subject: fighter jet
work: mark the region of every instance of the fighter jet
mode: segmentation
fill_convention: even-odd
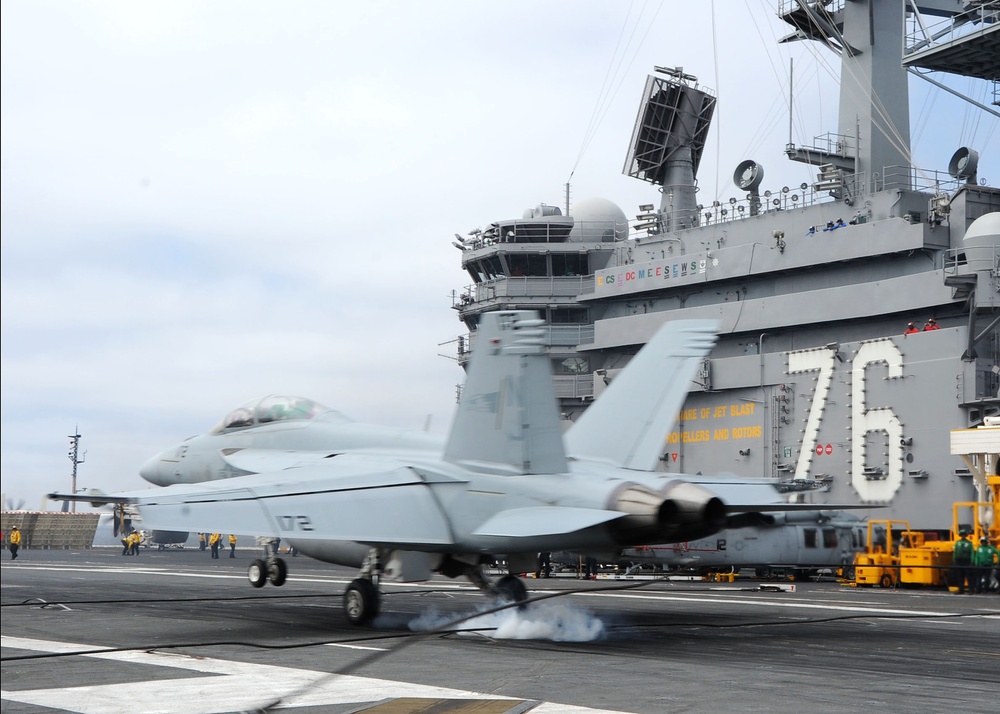
[[[251,414],[225,420],[209,435],[191,440],[142,467],[145,478],[176,485],[118,496],[139,509],[148,528],[237,533],[281,537],[307,556],[360,569],[343,596],[348,621],[365,625],[380,612],[379,581],[424,581],[436,572],[452,577],[463,575],[491,595],[522,602],[527,596],[525,585],[513,574],[491,582],[484,567],[498,558],[507,561],[510,573],[533,571],[538,551],[602,551],[630,546],[695,540],[719,531],[731,513],[800,509],[802,504],[784,504],[778,491],[766,483],[732,478],[684,477],[654,471],[665,439],[678,414],[698,365],[714,346],[716,326],[711,320],[666,323],[563,437],[544,338],[544,322],[531,311],[500,311],[482,315],[462,396],[447,439],[441,444],[423,436],[370,431],[371,440],[360,439],[351,423],[313,405],[283,404],[285,417],[267,420],[259,403]],[[288,575],[285,562],[272,552],[249,566],[248,577],[253,585],[282,584]],[[314,427],[317,422],[350,436],[333,448],[298,438]],[[216,452],[214,461],[200,453],[210,443]]]

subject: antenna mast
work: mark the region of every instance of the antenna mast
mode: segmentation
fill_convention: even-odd
[[[72,463],[72,484],[71,493],[75,495],[77,492],[77,466],[85,461],[86,452],[84,452],[83,458],[78,458],[79,450],[79,442],[81,438],[77,425],[74,435],[69,435],[70,440],[70,449],[68,456]],[[76,513],[76,502],[72,501],[72,512]]]
[[[788,145],[791,146],[793,139],[793,68],[794,58],[790,58],[789,83],[789,124]]]

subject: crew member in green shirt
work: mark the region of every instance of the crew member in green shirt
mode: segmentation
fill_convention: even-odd
[[[975,548],[968,538],[969,534],[967,530],[961,529],[959,533],[960,539],[955,543],[953,551],[953,567],[952,571],[953,583],[958,589],[958,594],[965,594],[967,578],[972,581],[972,561]],[[969,582],[970,590],[975,591],[974,582]]]
[[[980,544],[973,556],[973,563],[975,570],[975,577],[972,590],[976,593],[988,593],[991,587],[992,573],[998,552],[997,548],[990,544],[987,537],[984,536],[980,538]]]

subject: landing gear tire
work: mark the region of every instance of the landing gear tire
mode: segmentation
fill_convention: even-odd
[[[286,582],[287,576],[287,567],[285,561],[280,558],[276,558],[267,563],[267,579],[275,586],[281,586]]]
[[[889,588],[893,587],[894,583],[893,577],[887,573],[882,575],[879,581],[880,588]]]
[[[508,574],[499,579],[495,585],[495,591],[499,599],[510,602],[518,603],[522,603],[528,599],[528,593],[525,585],[518,577]]]
[[[769,567],[757,567],[755,570],[755,574],[758,578],[765,579],[770,579],[773,575],[773,570]]]
[[[354,579],[348,586],[343,597],[343,606],[347,620],[353,625],[365,625],[369,623],[379,614],[379,594],[377,588],[371,581],[363,578]]]
[[[256,559],[251,562],[248,568],[248,577],[250,584],[257,588],[263,587],[267,580],[267,567],[263,560]]]

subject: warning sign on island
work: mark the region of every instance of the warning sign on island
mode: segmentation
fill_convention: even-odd
[[[693,444],[711,442],[757,440],[763,437],[763,428],[758,424],[740,422],[755,421],[759,418],[755,402],[741,401],[698,408],[685,408],[679,415],[680,428],[668,434],[666,441],[668,445]],[[679,452],[668,451],[668,458],[673,461],[678,461]]]

